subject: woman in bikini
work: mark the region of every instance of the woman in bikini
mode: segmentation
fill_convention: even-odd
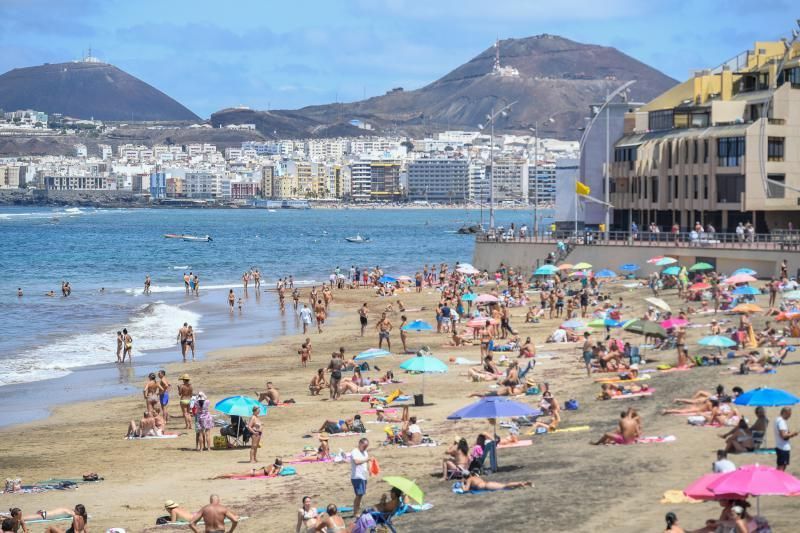
[[[66,530],[63,529],[57,526],[49,526],[45,531],[45,533],[87,533],[86,526],[88,520],[88,516],[85,508],[81,503],[75,506],[74,510],[63,509],[64,513],[72,516],[72,522],[70,527]]]
[[[504,483],[492,481],[485,481],[475,472],[471,472],[467,479],[462,482],[462,491],[467,492],[474,490],[494,491],[501,490],[508,490],[526,487],[532,487],[533,483],[529,481],[519,482],[512,482]]]
[[[149,380],[145,385],[143,389],[143,395],[145,399],[147,412],[152,415],[154,411],[160,404],[160,388],[156,379],[156,374],[151,372],[148,376]]]
[[[247,425],[248,430],[252,433],[250,455],[250,462],[253,463],[257,462],[257,453],[262,433],[262,426],[258,416],[260,413],[260,407],[254,406],[252,409],[252,415]]]
[[[282,460],[277,457],[272,465],[253,469],[249,471],[217,475],[214,479],[221,479],[244,478],[251,477],[255,478],[266,477],[275,477],[279,476],[283,468]]]
[[[195,359],[195,348],[196,350],[195,341],[195,334],[191,325],[189,325],[186,332],[185,343],[187,347],[191,350],[192,358],[193,362]]]
[[[180,378],[181,383],[178,387],[178,392],[180,400],[180,406],[183,418],[185,422],[185,429],[192,429],[192,419],[190,410],[191,400],[193,393],[193,388],[190,382],[190,378],[187,374],[183,374]]]
[[[305,527],[305,533],[315,531],[319,518],[317,511],[312,505],[310,496],[304,496],[302,499],[302,506],[298,511],[298,518],[295,533],[301,533],[301,528]]]
[[[464,470],[468,467],[470,459],[469,458],[469,446],[466,440],[462,438],[458,442],[453,444],[447,451],[445,456],[442,461],[443,471],[442,476],[442,480],[446,480],[449,473]]]
[[[123,350],[124,339],[121,331],[117,331],[117,344],[116,355],[117,361],[118,363],[122,362],[121,357]]]
[[[132,363],[132,346],[133,341],[132,336],[128,333],[127,329],[122,329],[123,337],[123,346],[124,346],[122,354],[122,363],[124,363],[126,356],[130,359],[128,361]]]

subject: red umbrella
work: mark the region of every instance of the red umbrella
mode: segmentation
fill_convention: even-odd
[[[694,284],[689,287],[689,290],[693,291],[697,291],[706,290],[711,288],[711,285],[707,283],[703,282],[699,282]]]
[[[474,318],[467,322],[467,326],[473,328],[482,327],[486,325],[487,321],[492,325],[496,325],[500,323],[496,319],[488,318]]]

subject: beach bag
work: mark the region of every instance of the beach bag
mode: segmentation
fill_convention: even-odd
[[[565,401],[565,409],[570,410],[577,410],[579,407],[578,401],[573,399],[572,399]]]
[[[279,476],[291,476],[296,474],[297,473],[295,468],[290,466],[284,466],[279,473]]]
[[[373,517],[370,513],[365,511],[361,515],[355,523],[353,529],[352,528],[353,533],[369,533],[375,529],[377,525]]]
[[[369,468],[368,466],[369,473],[373,476],[378,476],[381,472],[377,459],[373,458],[370,458],[369,463]]]

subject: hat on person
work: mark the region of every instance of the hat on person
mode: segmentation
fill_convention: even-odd
[[[324,432],[319,434],[318,439],[321,441],[325,441],[329,440],[329,434]]]
[[[202,391],[198,393],[197,398],[199,400],[207,400],[207,397],[204,392],[203,393]]]
[[[375,411],[384,411],[384,407],[381,405],[377,405],[375,409],[377,410]]]
[[[191,378],[190,377],[188,374],[182,374],[179,379],[182,381],[190,381]]]
[[[175,502],[172,500],[167,500],[166,502],[165,500],[164,507],[167,509],[173,509],[178,507],[179,505]]]

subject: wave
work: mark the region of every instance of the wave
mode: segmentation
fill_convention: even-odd
[[[156,302],[140,307],[127,323],[95,333],[82,333],[61,338],[49,344],[24,351],[3,361],[4,370],[0,374],[0,386],[56,378],[69,374],[73,368],[106,363],[116,362],[116,332],[126,327],[133,338],[133,357],[141,355],[143,351],[162,349],[175,345],[176,332],[185,321],[197,328],[201,315],[178,306]]]
[[[187,265],[185,266],[172,266],[171,268],[174,270],[187,270],[191,268],[191,266]]]
[[[10,221],[18,219],[33,220],[46,220],[63,217],[72,218],[87,215],[92,215],[110,213],[114,211],[110,209],[103,209],[85,208],[71,207],[69,208],[51,210],[37,211],[20,212],[0,213],[0,220]],[[124,211],[122,210],[115,210],[118,212]]]
[[[185,285],[151,285],[151,293],[157,294],[158,293],[177,293],[185,291]],[[202,280],[201,281],[200,291],[228,289],[241,287],[241,283],[235,284],[203,285]],[[138,287],[136,288],[125,288],[123,293],[135,295],[141,295],[144,287]]]

